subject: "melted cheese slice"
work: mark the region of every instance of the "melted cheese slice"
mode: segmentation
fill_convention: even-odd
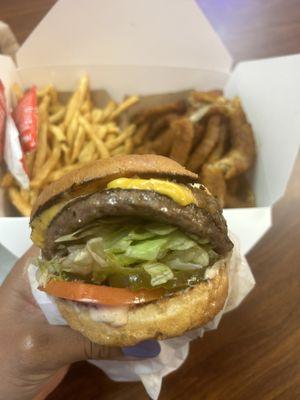
[[[106,189],[129,189],[150,190],[167,196],[177,203],[183,206],[191,204],[196,204],[196,200],[190,189],[183,185],[167,181],[155,179],[124,178],[119,178],[109,182]],[[32,231],[31,236],[32,241],[40,248],[44,248],[44,243],[46,231],[52,220],[70,199],[68,200],[64,200],[50,207],[35,218],[31,224]]]
[[[165,195],[170,198],[177,203],[183,206],[191,204],[196,204],[196,200],[193,194],[190,189],[183,185],[167,181],[156,179],[123,178],[119,178],[112,181],[107,185],[107,189],[127,189],[150,190]]]
[[[38,247],[43,248],[44,245],[45,233],[49,225],[52,220],[63,207],[66,203],[66,201],[62,201],[46,210],[36,217],[31,224],[32,231],[31,236],[32,241],[38,246]]]

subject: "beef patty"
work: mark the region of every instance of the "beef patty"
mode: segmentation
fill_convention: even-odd
[[[216,252],[222,255],[228,252],[233,246],[227,234],[227,229],[226,222],[215,199],[211,196],[206,194],[203,190],[197,189],[192,190],[196,195],[199,206],[192,204],[185,206],[181,206],[170,198],[153,191],[143,190],[133,190],[113,189],[94,193],[89,195],[79,197],[66,204],[51,222],[46,233],[45,246],[43,250],[43,254],[45,258],[50,259],[56,254],[57,248],[55,241],[58,237],[71,233],[80,228],[98,219],[109,216],[123,216],[136,217],[165,222],[177,226],[184,231],[209,240]]]

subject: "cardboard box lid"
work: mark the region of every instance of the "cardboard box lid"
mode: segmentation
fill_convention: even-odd
[[[228,72],[231,66],[231,58],[221,41],[194,0],[70,0],[59,0],[25,42],[18,52],[17,56],[18,66],[23,67],[46,65],[91,65],[95,64],[118,65],[148,65],[216,69]]]
[[[299,148],[300,138],[300,115],[299,110],[300,96],[299,92],[300,82],[300,54],[267,59],[243,62],[237,65],[233,71],[225,88],[225,96],[232,97],[238,95],[241,99],[245,111],[252,125],[256,140],[257,156],[253,182],[258,206],[269,206],[275,203],[284,193]]]

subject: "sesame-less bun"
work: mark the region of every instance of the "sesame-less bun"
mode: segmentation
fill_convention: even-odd
[[[228,293],[228,287],[227,264],[229,261],[229,256],[218,261],[219,269],[213,279],[204,281],[193,287],[176,293],[171,297],[166,297],[148,304],[134,307],[128,310],[128,320],[127,324],[117,327],[101,322],[97,322],[91,319],[90,315],[85,306],[78,306],[71,302],[59,299],[56,299],[59,310],[61,314],[72,328],[76,330],[93,342],[103,345],[112,346],[131,346],[148,339],[163,339],[181,335],[187,331],[194,328],[200,327],[212,320],[217,313],[222,310]]]
[[[91,186],[94,192],[99,188],[104,188],[109,181],[122,177],[131,177],[135,176],[157,178],[174,179],[179,182],[196,182],[198,178],[197,174],[192,173],[176,162],[166,157],[155,155],[124,155],[100,160],[90,163],[83,167],[67,174],[57,181],[50,184],[42,191],[33,207],[31,217],[32,221],[41,208],[47,208],[48,203],[54,204],[61,196],[72,192],[76,193],[76,189]]]

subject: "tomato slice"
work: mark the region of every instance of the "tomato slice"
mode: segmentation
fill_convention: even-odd
[[[88,284],[80,282],[54,280],[50,280],[44,287],[39,287],[39,289],[46,292],[50,295],[70,300],[114,306],[135,304],[147,302],[155,300],[164,295],[165,291],[162,289],[157,289],[132,291],[125,288],[117,288],[92,284]]]

